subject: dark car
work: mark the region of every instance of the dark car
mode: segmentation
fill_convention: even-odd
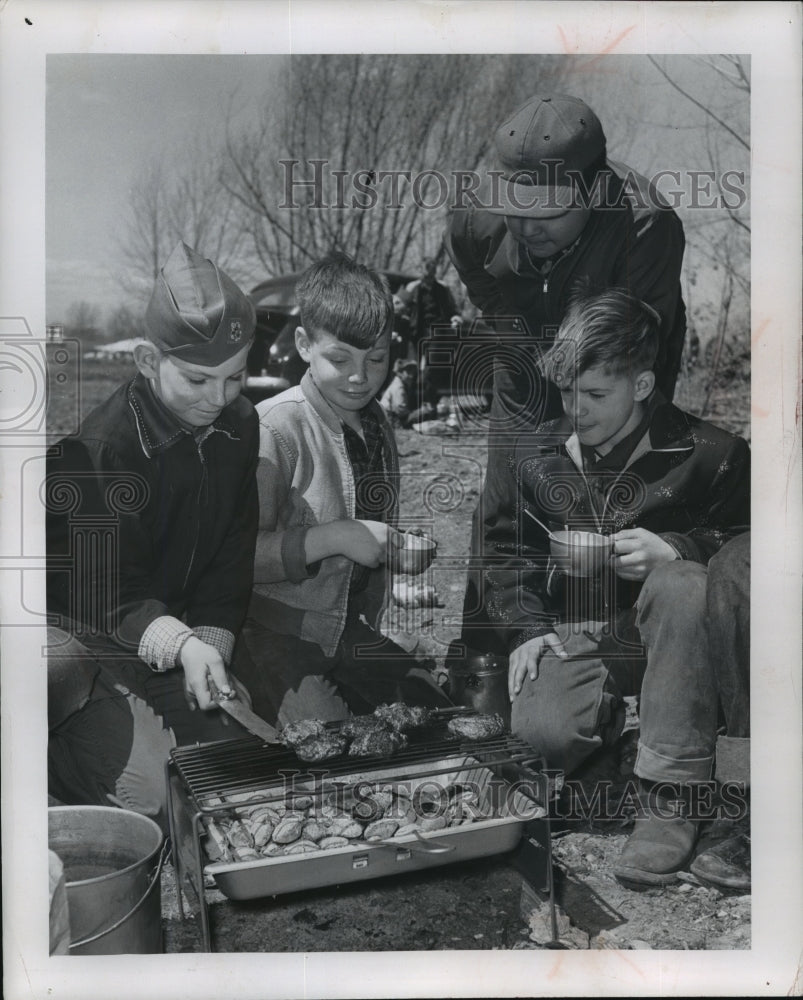
[[[254,342],[247,359],[247,373],[243,393],[254,403],[278,393],[291,386],[299,383],[307,367],[298,354],[295,345],[295,331],[299,323],[299,312],[295,296],[296,284],[302,272],[295,272],[265,280],[253,288],[249,296],[255,307],[257,322]],[[382,270],[393,293],[415,279],[416,276]]]

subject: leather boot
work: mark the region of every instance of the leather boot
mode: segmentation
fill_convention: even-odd
[[[687,817],[689,809],[689,787],[659,783],[641,782],[640,790],[640,812],[635,821],[635,828],[628,840],[614,869],[614,874],[618,881],[629,889],[640,890],[668,885],[677,881],[677,872],[683,869],[692,856],[698,832],[698,822]]]
[[[700,853],[691,864],[690,871],[701,881],[719,888],[734,891],[749,892],[751,888],[751,845],[749,815],[746,820],[742,820],[733,824],[733,832]]]

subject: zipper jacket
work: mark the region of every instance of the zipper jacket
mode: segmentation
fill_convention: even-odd
[[[375,628],[385,603],[386,577],[384,566],[370,570],[366,584],[358,594],[349,594],[355,563],[343,555],[331,556],[308,567],[305,554],[305,535],[311,526],[355,517],[356,499],[354,475],[348,455],[342,423],[318,390],[307,371],[300,385],[258,405],[260,440],[257,474],[260,512],[254,591],[248,615],[275,632],[294,635],[320,646],[326,656],[335,656],[348,614],[361,615]],[[381,492],[387,497],[386,522],[395,524],[398,507],[398,455],[391,427],[375,399],[368,404],[380,425],[387,459],[387,489]]]
[[[485,324],[497,330],[506,358],[503,373],[498,368],[495,389],[506,397],[510,413],[533,399],[533,379],[540,381],[535,362],[554,339],[577,281],[588,281],[595,292],[619,285],[657,310],[662,319],[660,353],[655,367],[658,389],[671,401],[680,365],[686,329],[685,309],[679,280],[685,243],[682,225],[675,212],[662,202],[655,186],[623,164],[607,162],[612,171],[606,178],[606,204],[591,211],[589,220],[575,243],[542,269],[529,259],[526,250],[508,232],[504,217],[471,207],[454,211],[444,242],[472,303],[481,310]],[[551,395],[541,420],[560,414],[559,399]],[[512,353],[521,352],[519,363],[511,362]]]
[[[558,569],[550,557],[548,535],[529,515],[536,517],[554,531],[567,527],[607,534],[639,526],[660,536],[674,548],[679,558],[705,564],[731,538],[749,528],[750,455],[746,441],[682,411],[658,398],[648,429],[620,469],[585,469],[578,440],[566,417],[546,423],[536,433],[522,437],[510,451],[498,482],[488,484],[484,514],[486,546],[485,591],[489,618],[509,649],[551,630],[556,622],[575,620],[608,620],[618,611],[635,605],[642,582],[621,580],[611,571],[589,579],[569,578]]]
[[[60,440],[48,453],[48,611],[59,614],[68,630],[108,635],[127,650],[139,651],[143,635],[157,619],[167,616],[185,623],[189,629],[204,628],[236,634],[242,624],[250,596],[258,512],[255,474],[259,429],[253,406],[242,396],[225,408],[211,426],[196,435],[182,427],[153,393],[146,379],[138,375],[87,416],[77,437]]]

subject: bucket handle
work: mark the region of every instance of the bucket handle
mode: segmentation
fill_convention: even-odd
[[[160,876],[165,862],[170,852],[170,841],[166,838],[163,843],[159,858],[156,867],[149,883],[143,895],[125,915],[109,927],[91,936],[70,944],[68,948],[73,949],[85,946],[92,943],[116,930],[138,911],[150,894]]]

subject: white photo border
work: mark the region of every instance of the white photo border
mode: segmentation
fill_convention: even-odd
[[[45,59],[52,52],[266,53],[332,52],[749,53],[752,60],[752,428],[754,536],[752,657],[753,877],[753,948],[743,952],[500,952],[192,955],[47,958],[47,908],[45,783],[45,676],[41,666],[42,631],[26,609],[44,606],[39,526],[27,526],[21,538],[25,498],[16,489],[25,460],[41,452],[41,444],[0,429],[0,612],[2,619],[3,912],[5,997],[14,998],[237,997],[687,995],[775,995],[800,992],[801,886],[801,601],[800,262],[801,6],[795,3],[643,3],[385,2],[197,2],[11,0],[0,9],[0,175],[2,234],[0,285],[0,337],[41,335],[45,327]]]

